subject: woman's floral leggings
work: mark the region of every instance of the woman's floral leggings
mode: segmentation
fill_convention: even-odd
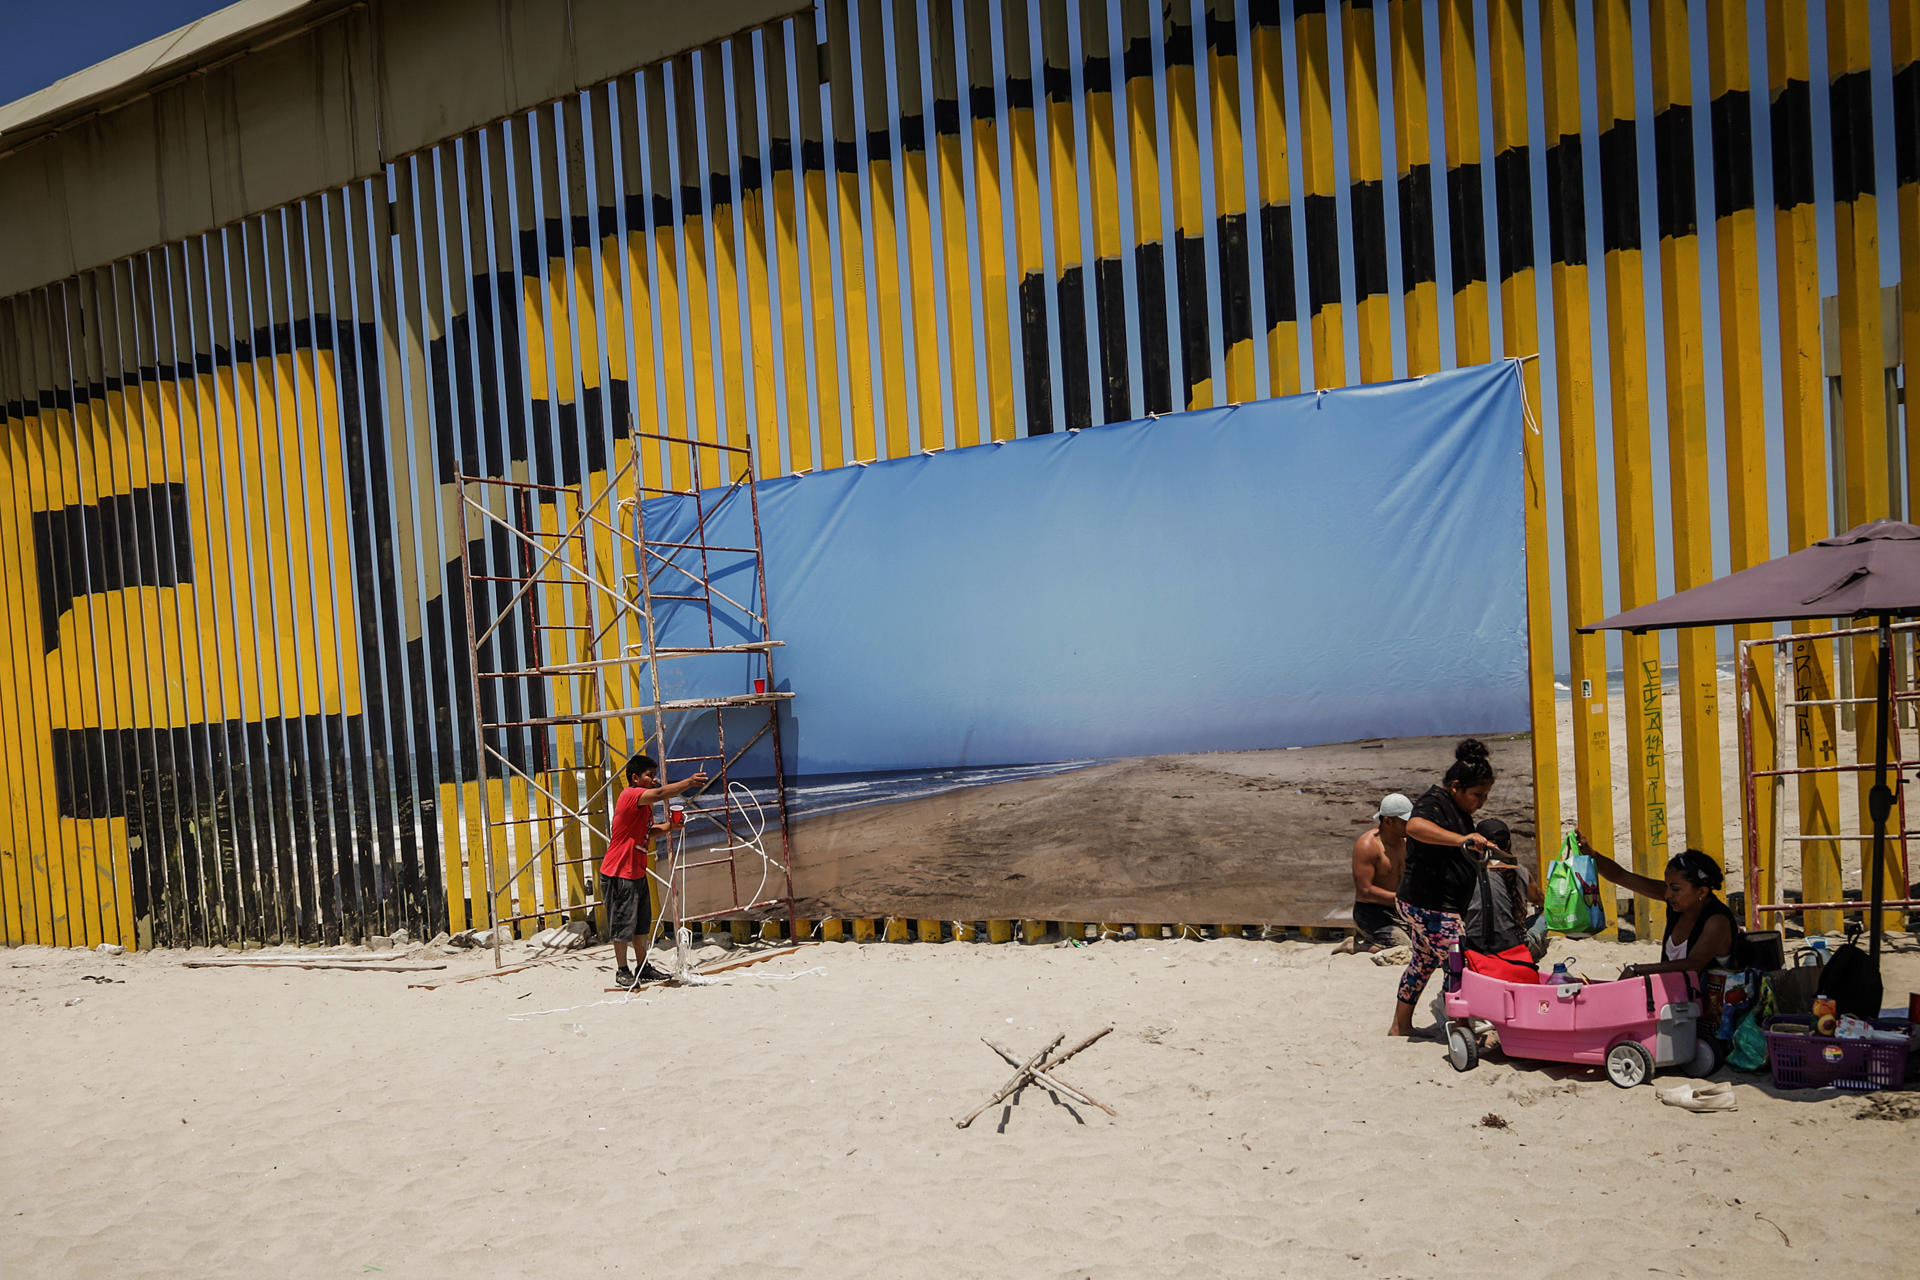
[[[1398,986],[1397,999],[1404,1004],[1417,1004],[1432,973],[1443,965],[1453,946],[1462,939],[1463,918],[1456,914],[1419,908],[1402,901],[1398,907],[1408,924],[1412,947],[1412,956]]]

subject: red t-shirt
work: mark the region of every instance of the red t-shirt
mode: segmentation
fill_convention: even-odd
[[[653,805],[639,802],[645,790],[636,786],[623,789],[617,800],[610,830],[610,842],[600,867],[600,874],[638,880],[645,875],[647,854],[650,845]]]

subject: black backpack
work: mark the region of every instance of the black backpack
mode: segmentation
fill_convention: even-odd
[[[1826,965],[1820,979],[1820,994],[1833,998],[1839,1015],[1851,1014],[1864,1019],[1876,1018],[1880,1015],[1883,995],[1883,982],[1878,968],[1870,954],[1851,941],[1837,949]]]

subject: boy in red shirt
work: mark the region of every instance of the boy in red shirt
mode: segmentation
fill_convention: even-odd
[[[653,822],[653,803],[678,796],[707,782],[707,774],[699,771],[676,783],[660,785],[657,762],[644,753],[633,756],[626,770],[629,785],[620,793],[615,806],[608,847],[600,867],[603,895],[608,905],[609,929],[617,961],[616,983],[631,988],[638,980],[628,961],[629,945],[634,946],[642,978],[663,977],[645,963],[647,944],[645,939],[652,929],[647,880],[648,853],[653,833],[669,830],[668,824]]]

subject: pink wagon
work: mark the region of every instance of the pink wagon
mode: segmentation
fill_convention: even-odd
[[[1666,973],[1607,982],[1555,985],[1511,983],[1466,970],[1450,978],[1445,998],[1449,1062],[1460,1072],[1475,1067],[1479,1048],[1468,1019],[1486,1020],[1497,1030],[1502,1050],[1510,1057],[1603,1066],[1614,1085],[1627,1088],[1648,1081],[1656,1068],[1686,1065],[1702,1076],[1717,1068],[1719,1056],[1711,1041],[1696,1035],[1703,1004],[1689,974]]]

